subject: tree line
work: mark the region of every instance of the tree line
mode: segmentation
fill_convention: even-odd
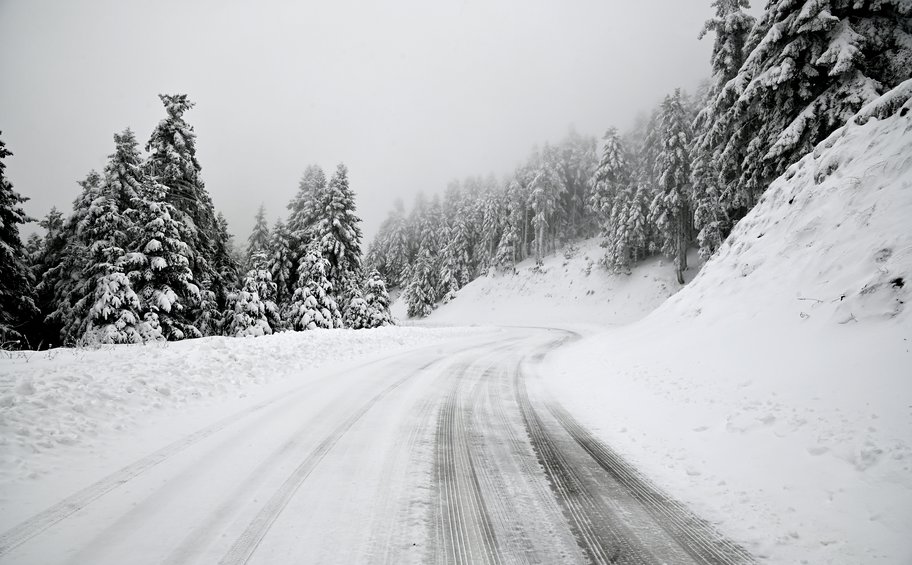
[[[184,94],[160,95],[166,114],[153,131],[142,154],[134,134],[129,128],[114,136],[114,149],[102,173],[93,170],[79,183],[81,191],[68,218],[54,208],[38,223],[45,231],[44,237],[34,234],[23,245],[18,226],[29,220],[20,205],[25,201],[6,178],[3,160],[11,154],[0,140],[0,339],[5,346],[44,347],[61,344],[135,343],[159,340],[177,340],[215,335],[256,336],[287,329],[376,327],[391,324],[385,285],[376,272],[365,278],[361,263],[361,232],[345,165],[340,164],[328,184],[320,167],[309,167],[291,207],[288,235],[281,251],[270,244],[253,250],[245,262],[236,257],[226,221],[215,209],[201,177],[196,152],[196,135],[183,116],[193,105]]]
[[[507,178],[475,178],[450,184],[443,198],[418,196],[409,214],[398,201],[369,248],[365,260],[393,286],[402,289],[411,316],[424,316],[477,276],[491,270],[511,270],[517,262],[533,256],[537,259],[578,238],[600,236],[606,251],[601,263],[608,269],[627,273],[640,260],[659,253],[672,259],[678,282],[683,284],[689,250],[696,247],[704,260],[716,251],[738,221],[755,206],[769,184],[868,103],[912,76],[912,4],[901,0],[770,0],[758,20],[746,12],[748,0],[713,0],[714,15],[698,35],[715,34],[711,58],[711,77],[691,96],[677,88],[627,133],[610,127],[600,142],[573,132],[560,142],[536,150]]]

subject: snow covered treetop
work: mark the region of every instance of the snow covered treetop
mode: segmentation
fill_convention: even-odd
[[[183,113],[192,108],[195,105],[189,99],[187,94],[160,94],[158,95],[170,117],[174,119],[180,119]]]

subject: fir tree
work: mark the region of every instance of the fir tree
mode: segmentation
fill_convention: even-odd
[[[349,302],[356,298],[362,277],[362,262],[360,218],[355,215],[354,195],[349,186],[347,169],[344,164],[340,164],[320,199],[319,206],[319,218],[314,229],[315,238],[320,244],[323,256],[328,260],[327,278],[335,291],[335,298],[342,311],[347,311]]]
[[[271,334],[276,330],[280,329],[280,322],[278,309],[272,298],[275,293],[275,285],[268,270],[262,268],[249,270],[246,274],[242,288],[232,295],[231,300],[232,305],[228,334],[237,337],[254,337]],[[265,264],[265,257],[254,257],[251,262],[255,264]]]
[[[124,259],[124,265],[134,289],[142,302],[149,323],[159,323],[164,337],[170,341],[202,336],[201,332],[194,324],[193,310],[200,304],[200,288],[195,284],[190,265],[191,250],[186,241],[194,236],[192,230],[184,223],[174,217],[180,214],[166,199],[167,187],[151,180],[142,187],[137,209],[139,221],[136,232],[137,250],[127,254]]]
[[[308,235],[321,217],[320,204],[323,200],[327,185],[326,177],[322,169],[317,165],[308,165],[299,183],[298,191],[295,196],[287,206],[289,210],[288,230],[301,246],[302,256],[303,250],[310,242],[312,235]]]
[[[265,214],[265,207],[261,204],[255,217],[255,224],[251,234],[248,239],[246,261],[248,269],[256,269],[263,268],[264,265],[255,264],[255,259],[262,259],[268,257],[268,251],[270,240],[270,234]]]
[[[112,271],[98,278],[89,310],[87,328],[80,341],[86,343],[123,344],[162,340],[161,329],[154,317],[141,318],[142,306],[126,274],[119,271]]]
[[[654,198],[650,207],[650,218],[656,226],[661,242],[661,251],[674,259],[676,275],[679,283],[684,284],[683,272],[687,269],[687,250],[690,240],[691,223],[690,214],[690,189],[691,159],[690,155],[691,133],[689,121],[682,103],[682,93],[679,89],[665,99],[660,116],[662,151],[658,158],[660,191]]]
[[[314,242],[306,249],[301,263],[302,267],[292,300],[290,308],[286,318],[294,330],[328,329],[342,327],[342,317],[334,296],[333,287],[327,276],[330,266],[329,261],[323,257],[322,250],[318,243]]]
[[[609,128],[603,138],[602,155],[595,173],[593,187],[589,203],[590,207],[600,220],[604,231],[611,214],[615,199],[626,189],[630,181],[630,169],[622,142],[615,128]]]
[[[216,220],[217,229],[213,249],[212,276],[207,286],[212,297],[213,306],[205,323],[208,327],[200,329],[206,335],[221,335],[227,332],[227,316],[231,309],[231,297],[241,285],[239,260],[235,257],[232,236],[229,231],[227,221],[222,214],[218,213]]]
[[[392,316],[389,309],[390,299],[384,282],[379,272],[375,270],[369,276],[365,286],[364,300],[367,308],[367,321],[364,327],[371,328],[387,326],[393,324]]]
[[[694,219],[701,256],[706,259],[720,246],[723,238],[730,228],[730,221],[723,200],[724,185],[721,178],[719,140],[714,138],[713,124],[716,119],[711,105],[707,104],[697,115],[694,126],[696,136],[693,155],[694,161],[692,174]],[[711,60],[713,80],[706,95],[711,99],[715,98],[737,74],[745,58],[745,44],[748,35],[756,20],[743,10],[750,7],[747,0],[716,0],[712,3],[716,10],[714,17],[707,21],[700,34],[700,38],[711,32],[716,33]]]
[[[423,247],[419,252],[417,262],[412,270],[410,282],[405,291],[405,298],[407,305],[407,313],[409,317],[416,318],[425,317],[431,313],[435,306],[439,284],[436,275],[436,262],[429,249]]]
[[[349,187],[348,172],[344,164],[340,164],[320,200],[320,215],[315,230],[322,247],[323,255],[329,260],[331,280],[340,282],[346,278],[360,278],[361,264],[361,245],[362,233],[360,227],[361,220],[355,214],[354,194]]]
[[[63,237],[64,243],[58,263],[45,272],[42,284],[50,288],[53,311],[47,317],[48,322],[60,328],[60,338],[64,344],[77,344],[87,329],[89,311],[96,286],[95,261],[99,256],[103,268],[107,261],[104,256],[112,244],[107,241],[100,241],[94,246],[94,238],[97,232],[93,229],[96,218],[109,212],[112,204],[104,195],[103,177],[93,169],[80,184],[82,191],[73,204],[73,214],[65,221]]]
[[[128,129],[121,134],[115,134],[115,152],[110,156],[105,171],[104,182],[97,188],[87,193],[80,204],[88,209],[75,210],[74,217],[79,218],[76,228],[76,235],[87,248],[87,262],[83,268],[83,276],[87,283],[84,288],[91,293],[79,299],[76,306],[77,311],[86,313],[86,322],[79,327],[85,329],[80,341],[98,343],[134,343],[148,339],[160,339],[161,335],[157,325],[142,319],[142,306],[123,270],[127,248],[136,232],[136,207],[142,190],[141,162],[134,134]]]
[[[0,342],[4,343],[21,339],[26,322],[38,313],[34,300],[32,274],[28,267],[25,254],[19,233],[19,225],[29,221],[21,205],[27,200],[16,192],[6,176],[4,159],[12,154],[6,147],[4,142],[0,139]]]
[[[712,100],[707,109],[712,126],[700,147],[711,146],[715,154],[723,204],[736,221],[752,207],[769,183],[866,104],[912,75],[912,4],[903,0],[851,2],[847,0],[770,0],[763,16],[748,36],[745,50],[748,54],[737,73]]]
[[[186,314],[195,324],[205,327],[211,325],[207,320],[215,309],[215,294],[208,289],[217,276],[214,267],[214,248],[219,229],[212,201],[201,178],[201,167],[196,156],[196,134],[183,115],[194,106],[185,94],[164,95],[159,94],[168,116],[159,122],[146,145],[146,150],[150,153],[147,162],[148,175],[150,180],[162,186],[164,191],[164,201],[172,206],[171,219],[184,224],[183,235],[189,267],[194,279],[204,284],[198,299],[186,305],[193,310]]]
[[[288,304],[294,289],[292,274],[294,266],[294,262],[291,244],[291,235],[282,220],[277,220],[272,230],[268,247],[267,268],[271,275],[273,281],[276,285],[276,302],[282,310]]]
[[[365,264],[368,269],[379,271],[386,280],[390,281],[391,286],[395,287],[404,285],[404,273],[408,265],[408,253],[409,239],[408,228],[404,212],[404,207],[401,200],[396,199],[393,210],[381,225],[377,234],[371,244],[365,258]]]
[[[536,257],[539,261],[548,252],[549,246],[549,241],[553,241],[556,224],[556,219],[560,211],[560,199],[566,188],[556,168],[556,153],[554,149],[546,145],[542,153],[542,157],[531,185],[530,203],[533,213],[532,224],[535,230],[535,247]]]
[[[59,269],[64,260],[64,254],[70,240],[67,230],[64,215],[53,206],[46,216],[38,222],[45,232],[38,255],[32,258],[30,268],[35,280],[39,282],[36,287],[36,302],[39,312],[38,316],[32,320],[27,329],[29,342],[38,348],[49,347],[60,343],[61,326],[51,316],[55,309],[55,293],[56,277],[65,272]]]

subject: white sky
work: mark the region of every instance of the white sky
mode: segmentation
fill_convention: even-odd
[[[198,134],[198,155],[208,190],[239,241],[246,240],[258,204],[264,203],[272,221],[283,215],[306,165],[318,162],[330,175],[340,160],[348,164],[367,238],[373,235],[397,196],[409,203],[418,191],[441,192],[450,180],[472,174],[508,174],[535,144],[561,138],[572,124],[581,133],[600,135],[610,125],[627,128],[636,116],[678,85],[691,90],[708,74],[712,39],[696,40],[704,20],[711,16],[710,0],[658,0],[639,2],[614,0],[356,1],[97,0],[0,0],[0,131],[13,156],[6,159],[8,174],[17,191],[30,198],[26,212],[40,218],[54,205],[69,214],[80,180],[92,167],[101,170],[113,148],[112,134],[130,125],[143,145],[163,113],[157,93],[186,92],[198,106],[185,115]]]

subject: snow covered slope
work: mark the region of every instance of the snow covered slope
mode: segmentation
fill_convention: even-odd
[[[603,325],[625,324],[639,319],[653,310],[682,287],[675,280],[672,266],[661,259],[653,259],[635,268],[631,275],[607,273],[597,262],[605,253],[595,238],[572,245],[557,254],[545,258],[541,269],[536,269],[534,258],[517,264],[515,273],[494,273],[476,279],[460,290],[452,301],[439,307],[422,324],[564,325],[581,323]],[[400,298],[393,306],[393,313],[399,320],[406,320],[405,305]]]
[[[912,315],[909,308],[912,248],[912,80],[869,107],[774,182],[757,207],[735,229],[730,238],[692,283],[640,322],[585,339],[552,356],[546,380],[553,392],[601,437],[652,476],[658,484],[681,498],[769,563],[912,563]]]

